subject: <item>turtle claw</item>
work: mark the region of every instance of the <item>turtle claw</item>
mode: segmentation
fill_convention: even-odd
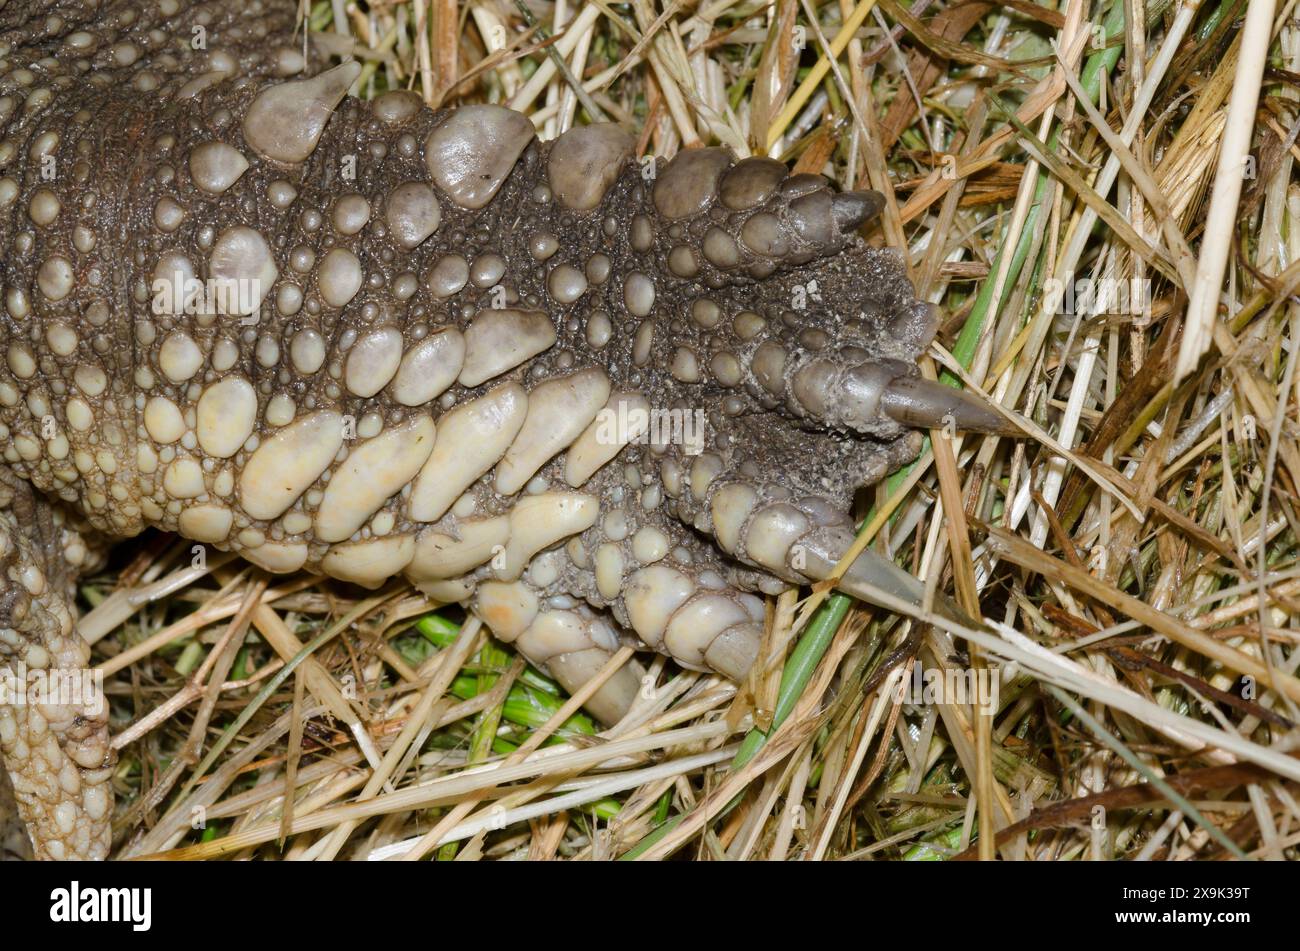
[[[898,422],[918,428],[953,428],[958,431],[968,431],[1010,436],[1019,434],[1019,430],[978,396],[920,377],[907,376],[894,379],[882,392],[880,406],[883,413]]]
[[[897,611],[899,600],[919,612],[927,610],[925,584],[910,573],[869,548],[862,551],[842,575],[836,579],[835,570],[843,553],[853,541],[846,533],[835,532],[806,540],[803,546],[803,575],[820,580],[837,579],[835,585],[840,592],[889,611]],[[982,627],[981,622],[971,618],[944,594],[936,592],[928,610],[957,624],[969,627]]]

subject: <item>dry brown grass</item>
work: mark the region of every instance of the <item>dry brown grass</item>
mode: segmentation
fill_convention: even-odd
[[[119,743],[119,854],[341,858],[431,854],[441,858],[943,859],[948,858],[1295,858],[1300,841],[1297,518],[1300,189],[1293,181],[1300,113],[1300,34],[1290,2],[985,3],[926,0],[629,3],[333,2],[312,7],[312,26],[367,62],[362,92],[410,86],[435,105],[489,99],[528,111],[545,139],[599,113],[640,133],[641,151],[667,157],[681,148],[719,142],[888,196],[879,239],[905,249],[919,295],[940,305],[947,319],[926,369],[988,393],[1025,422],[1025,438],[938,438],[920,461],[877,488],[863,535],[986,621],[982,631],[864,608],[830,592],[789,592],[774,602],[773,666],[740,687],[656,663],[663,687],[630,722],[599,736],[535,675],[477,625],[423,619],[435,608],[397,582],[371,597],[306,576],[269,579],[234,559],[189,569],[189,543],[155,537],[120,574],[89,581],[86,628],[108,673]],[[891,688],[920,657],[928,668],[991,668],[1002,686],[995,713],[953,701],[904,706]],[[1064,313],[1050,290],[1078,279],[1136,282],[1152,290],[1145,313],[1105,304]]]

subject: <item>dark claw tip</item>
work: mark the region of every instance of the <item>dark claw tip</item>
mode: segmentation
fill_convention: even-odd
[[[900,377],[891,382],[882,394],[880,405],[885,414],[899,422],[918,428],[944,428],[951,426],[956,430],[1012,436],[1019,434],[1019,430],[978,396],[918,377]]]
[[[834,221],[839,233],[846,234],[853,232],[880,213],[885,204],[884,195],[875,191],[850,191],[834,195],[832,210]]]

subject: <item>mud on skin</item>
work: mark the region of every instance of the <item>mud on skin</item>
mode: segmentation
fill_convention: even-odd
[[[73,628],[72,585],[112,541],[154,526],[240,555],[274,573],[307,569],[371,588],[398,574],[437,599],[467,602],[501,638],[573,691],[590,678],[625,640],[668,654],[684,667],[743,677],[762,636],[764,594],[826,574],[852,538],[851,494],[916,456],[922,427],[951,414],[959,427],[1000,430],[999,417],[967,398],[919,379],[915,362],[936,329],[932,309],[916,300],[893,253],[869,249],[857,234],[882,205],[876,193],[837,193],[826,180],[718,149],[692,150],[648,166],[632,155],[632,137],[613,126],[580,127],[542,144],[525,117],[493,105],[434,112],[403,91],[364,102],[346,95],[361,67],[303,62],[292,3],[12,3],[0,4],[0,334],[0,661],[34,668],[86,666],[90,652]],[[105,857],[110,849],[111,768],[106,718],[75,706],[0,706],[0,749],[38,857]],[[603,721],[617,721],[636,694],[644,669],[629,663],[595,694],[589,707]],[[840,586],[898,581],[895,571],[862,558]],[[686,446],[670,426],[640,426],[701,413],[701,445]]]

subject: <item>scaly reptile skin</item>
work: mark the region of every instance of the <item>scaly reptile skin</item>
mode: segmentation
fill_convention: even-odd
[[[763,627],[762,593],[824,575],[851,539],[850,496],[917,454],[922,426],[951,413],[967,428],[1000,427],[984,407],[918,380],[915,360],[935,332],[931,307],[918,303],[893,254],[869,249],[855,233],[881,206],[876,193],[837,194],[824,179],[718,149],[689,150],[666,164],[637,162],[629,135],[609,125],[580,128],[541,144],[526,117],[492,105],[433,112],[408,92],[364,102],[345,95],[361,68],[352,62],[315,75],[293,39],[291,2],[18,3],[0,3],[0,327],[0,663],[83,668],[89,652],[72,625],[72,583],[107,540],[158,527],[239,554],[272,572],[308,569],[372,588],[400,573],[437,599],[467,601],[496,633],[572,690],[595,674],[624,637],[669,654],[684,666],[742,677],[754,659]],[[0,747],[38,856],[106,857],[112,804],[106,716],[74,705],[0,707]],[[636,693],[643,670],[633,663],[611,678],[589,705],[599,718],[617,720]]]

